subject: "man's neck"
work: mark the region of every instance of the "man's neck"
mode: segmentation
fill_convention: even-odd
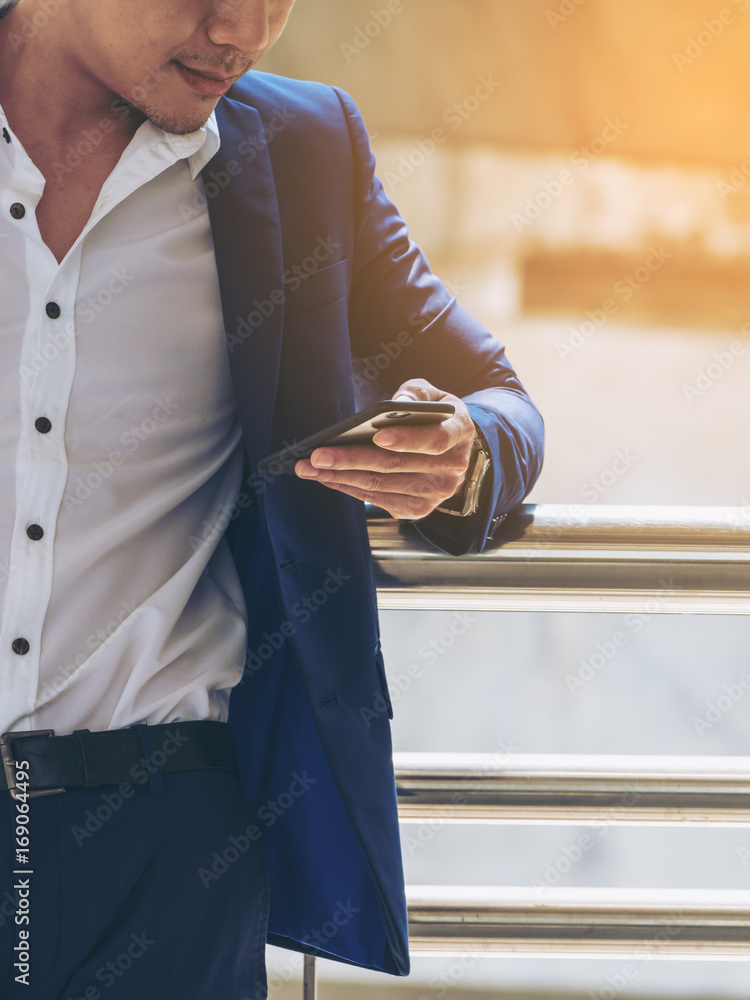
[[[43,145],[50,151],[63,151],[88,129],[96,128],[105,134],[108,148],[123,150],[146,117],[100,85],[65,47],[63,25],[47,24],[46,28],[33,33],[29,30],[36,7],[36,0],[27,0],[11,10],[0,22],[0,103],[11,127],[32,156],[33,147]],[[57,11],[56,18],[66,17],[66,7]]]
[[[36,208],[36,220],[43,240],[59,262],[64,258],[86,225],[102,187],[145,117],[96,83],[65,42],[70,29],[64,20],[74,5],[62,6],[44,30],[28,31],[37,0],[22,0],[0,23],[0,102],[11,129],[45,179],[44,192]],[[76,157],[75,168],[61,170],[61,164],[68,166],[71,150]]]

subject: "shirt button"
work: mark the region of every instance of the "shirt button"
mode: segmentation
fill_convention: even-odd
[[[38,541],[42,539],[44,535],[44,530],[39,524],[32,524],[26,528],[27,537],[34,541]]]
[[[22,219],[25,215],[26,211],[24,206],[20,203],[13,203],[10,208],[10,213],[13,219],[18,220]]]
[[[48,317],[52,319],[56,319],[60,317],[61,313],[61,309],[59,305],[55,302],[48,302],[46,305],[46,313]]]
[[[18,638],[13,641],[12,646],[13,652],[20,656],[26,655],[30,649],[30,645],[27,639],[23,638]]]
[[[49,419],[45,417],[38,417],[35,422],[35,427],[38,432],[42,434],[48,433],[51,429],[52,425]]]

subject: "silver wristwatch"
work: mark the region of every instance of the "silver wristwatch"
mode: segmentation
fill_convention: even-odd
[[[468,474],[461,491],[446,500],[436,510],[455,516],[465,517],[476,512],[479,505],[480,490],[491,463],[491,457],[483,438],[477,430],[470,457]]]

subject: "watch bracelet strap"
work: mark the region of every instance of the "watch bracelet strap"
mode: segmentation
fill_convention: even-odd
[[[469,462],[469,473],[460,494],[445,501],[435,510],[454,516],[467,516],[476,512],[481,488],[491,465],[491,452],[479,427],[475,424],[475,435]],[[474,510],[463,513],[467,495],[478,457],[480,453],[484,455],[487,461],[482,479],[477,490],[477,503]],[[455,502],[458,508],[457,510],[445,505],[451,502]]]

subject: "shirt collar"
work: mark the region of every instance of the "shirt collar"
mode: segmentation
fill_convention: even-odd
[[[164,136],[168,144],[178,157],[187,159],[191,175],[191,180],[195,180],[198,175],[219,150],[220,146],[220,135],[216,118],[215,112],[212,112],[205,125],[189,133],[182,135],[177,135],[164,132],[149,122],[145,122],[141,128],[149,128]],[[1,129],[7,128],[7,120],[0,104],[0,142],[5,146],[6,142]]]
[[[190,133],[183,135],[176,135],[168,133],[163,133],[174,152],[181,158],[187,158],[193,181],[198,175],[220,148],[220,136],[215,112],[212,112],[205,125]]]

